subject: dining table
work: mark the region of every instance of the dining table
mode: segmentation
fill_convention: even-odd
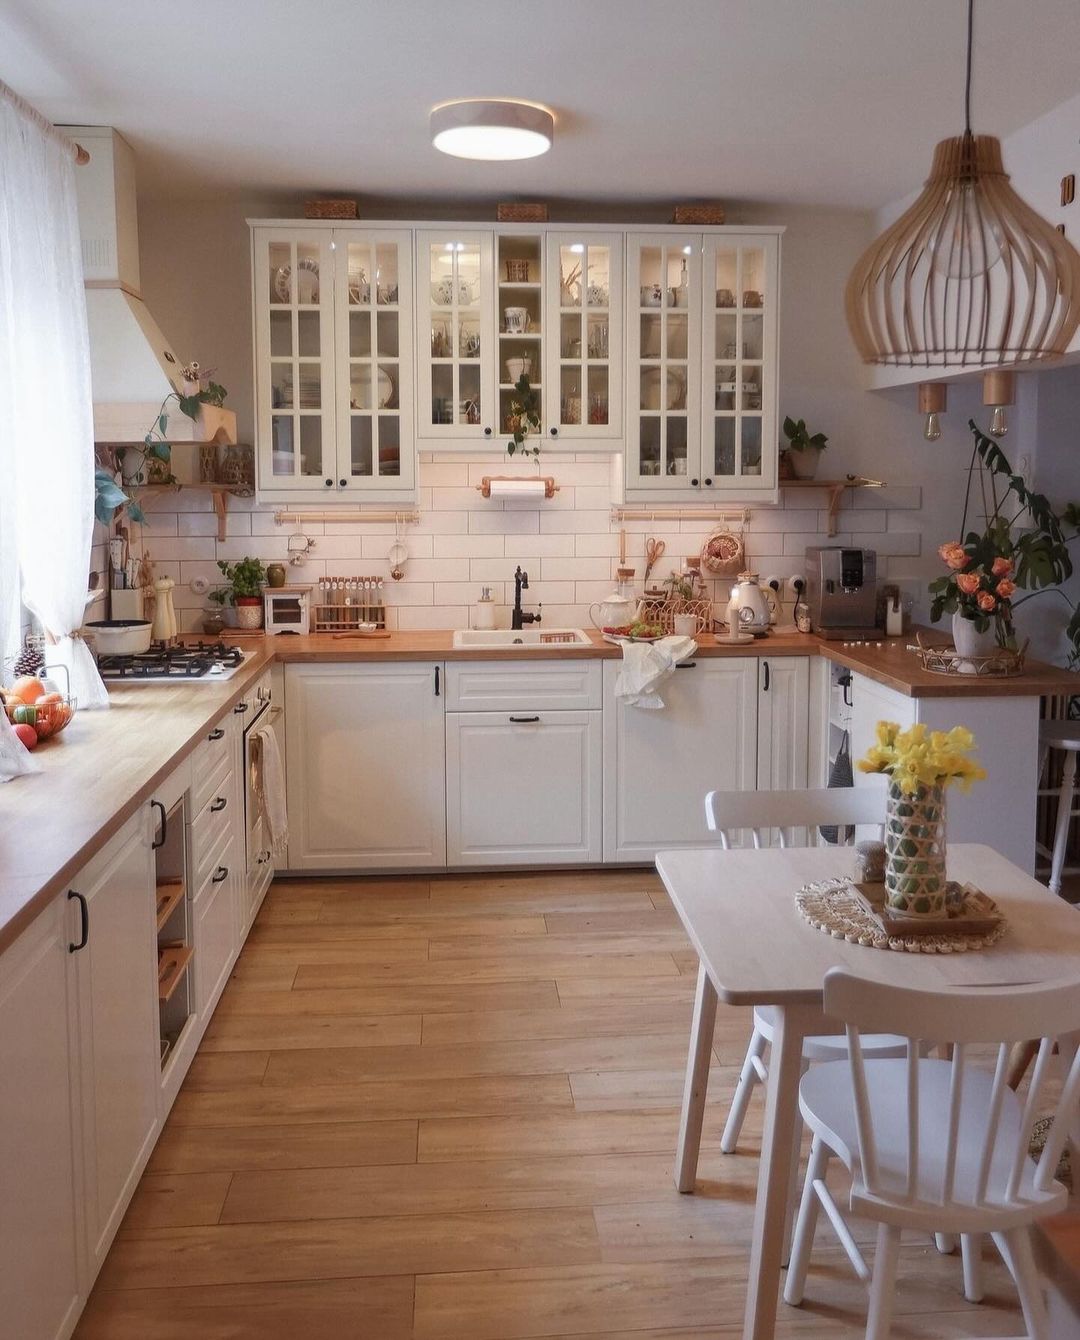
[[[836,966],[878,981],[932,990],[1002,986],[1078,979],[1080,975],[1080,912],[990,847],[982,844],[949,844],[947,855],[948,878],[975,886],[992,898],[1005,918],[1005,932],[995,943],[965,952],[909,952],[850,942],[810,925],[796,905],[795,894],[809,884],[852,875],[854,852],[846,847],[693,848],[658,852],[655,865],[700,961],[676,1154],[675,1181],[680,1192],[694,1191],[717,1005],[773,1007],[775,1027],[771,1048],[743,1330],[744,1340],[771,1340],[774,1334],[789,1212],[798,1166],[798,1098],[804,1038],[823,1031],[823,979]]]

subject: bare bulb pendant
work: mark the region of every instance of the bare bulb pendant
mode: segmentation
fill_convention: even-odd
[[[1004,437],[1008,430],[1008,426],[1006,414],[1006,409],[1004,405],[993,406],[989,429],[989,435],[996,438]]]
[[[934,412],[926,414],[924,430],[924,438],[928,441],[935,441],[941,438],[941,430],[938,413]]]

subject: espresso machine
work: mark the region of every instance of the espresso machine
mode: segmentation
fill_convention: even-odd
[[[873,550],[840,546],[814,546],[806,548],[806,598],[810,611],[812,629],[822,637],[838,639],[872,635],[879,632],[876,626],[876,554]]]

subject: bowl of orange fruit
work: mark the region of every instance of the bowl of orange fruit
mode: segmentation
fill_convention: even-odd
[[[18,737],[29,750],[35,748],[38,743],[59,733],[70,723],[76,708],[76,701],[68,692],[62,694],[51,679],[31,674],[17,677],[9,688],[0,688],[0,702]],[[48,668],[62,669],[66,673],[66,666]]]

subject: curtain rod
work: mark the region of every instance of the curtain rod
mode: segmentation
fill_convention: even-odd
[[[0,79],[0,95],[42,130],[42,132],[59,143],[74,157],[76,164],[81,166],[90,162],[90,154],[85,148],[65,135],[58,129],[31,104],[19,95]]]

